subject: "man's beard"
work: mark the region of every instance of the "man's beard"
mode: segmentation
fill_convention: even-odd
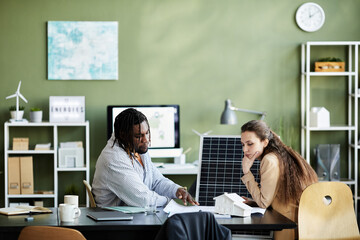
[[[137,145],[135,148],[135,152],[139,153],[140,154],[144,154],[148,151],[148,147],[146,146],[138,147]]]

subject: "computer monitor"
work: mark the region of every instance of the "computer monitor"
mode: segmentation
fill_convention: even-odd
[[[143,113],[148,119],[151,131],[151,144],[150,148],[157,148],[161,149],[166,148],[180,148],[179,116],[180,112],[179,105],[111,105],[107,107],[107,117],[108,139],[110,138],[112,133],[114,130],[114,125],[115,119],[118,114],[124,110],[128,108],[133,108]]]

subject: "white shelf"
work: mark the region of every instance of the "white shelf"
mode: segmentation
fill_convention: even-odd
[[[357,46],[359,45],[359,41],[308,41],[307,44],[311,46],[349,46],[347,45],[353,46]]]
[[[27,122],[28,123],[21,122],[5,122],[4,127],[4,155],[5,195],[5,207],[9,206],[9,199],[20,198],[34,199],[37,198],[52,198],[54,203],[54,207],[58,207],[58,176],[59,172],[85,172],[85,178],[89,183],[90,175],[90,138],[89,121],[85,122],[77,123],[53,123],[47,122],[35,123]],[[53,170],[53,180],[54,184],[53,188],[54,194],[8,194],[8,170],[7,164],[9,156],[18,155],[29,155],[34,156],[33,161],[36,161],[36,155],[47,154],[51,154],[54,167]],[[58,147],[59,143],[58,134],[62,129],[58,127],[85,127],[85,137],[84,135],[85,145],[84,154],[85,166],[78,168],[58,168]],[[20,127],[51,128],[53,134],[49,141],[54,148],[50,150],[30,150],[22,151],[10,149],[10,129],[17,128]],[[89,199],[84,185],[80,183],[83,188],[83,192],[86,197],[86,206],[89,207]],[[34,170],[34,175],[42,174],[35,169]],[[34,189],[36,191],[36,184]],[[40,132],[43,129],[39,129]],[[31,132],[30,134],[30,140],[31,138]]]
[[[352,186],[355,199],[359,199],[358,195],[358,151],[360,147],[358,144],[359,137],[358,126],[358,100],[360,96],[358,89],[358,78],[359,72],[358,68],[359,64],[358,58],[358,54],[360,43],[359,41],[321,41],[313,42],[311,41],[301,45],[301,123],[302,127],[301,132],[301,154],[309,163],[315,161],[310,159],[310,154],[312,150],[309,142],[314,141],[311,137],[311,132],[332,131],[347,131],[347,140],[341,144],[346,146],[347,163],[347,169],[342,169],[342,172],[347,171],[347,177],[350,179],[342,179],[339,181]],[[310,112],[312,105],[310,101],[312,99],[311,92],[311,88],[310,84],[317,80],[317,76],[331,78],[338,77],[334,79],[341,81],[346,81],[347,85],[347,91],[343,94],[347,101],[346,117],[347,121],[343,126],[333,125],[329,127],[310,127]],[[310,54],[314,46],[318,49],[322,46],[339,46],[339,50],[343,49],[347,51],[347,58],[345,64],[347,68],[347,72],[312,72],[312,65],[316,56]],[[357,212],[357,201],[355,201],[355,209]],[[343,163],[341,166],[345,166]]]
[[[354,72],[309,72],[308,75],[311,76],[354,76],[357,74]],[[303,72],[303,74],[308,74],[305,72]]]
[[[65,123],[46,122],[45,121],[43,122],[38,123],[28,122],[6,122],[5,124],[9,126],[16,127],[44,127],[49,126],[47,127],[62,126],[68,126],[72,127],[77,126],[85,126],[89,124],[89,122],[87,121],[83,122]]]
[[[354,130],[357,128],[354,126],[338,126],[322,127],[308,127],[304,126],[303,128],[310,131],[349,131]]]
[[[75,167],[73,168],[56,168],[56,171],[60,171],[58,172],[65,171],[63,172],[68,171],[86,171],[89,169],[86,167]]]
[[[56,152],[53,150],[28,150],[24,151],[16,150],[7,150],[8,154],[53,154]]]
[[[8,198],[54,198],[58,196],[54,194],[22,194],[16,195],[12,194],[14,195],[8,195]]]

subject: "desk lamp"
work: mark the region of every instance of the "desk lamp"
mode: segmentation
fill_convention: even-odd
[[[232,106],[231,100],[229,99],[228,98],[225,102],[225,108],[221,115],[221,124],[233,125],[237,124],[237,118],[235,112],[235,111],[239,111],[243,112],[252,113],[256,114],[261,115],[261,119],[262,121],[265,117],[266,116],[266,112],[262,112],[251,110],[237,108]]]

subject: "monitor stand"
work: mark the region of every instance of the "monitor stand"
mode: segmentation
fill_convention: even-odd
[[[151,157],[152,158],[174,158],[174,163],[178,163],[182,162],[181,159],[183,151],[183,148],[177,148],[159,149],[151,149],[151,148],[148,150]]]

